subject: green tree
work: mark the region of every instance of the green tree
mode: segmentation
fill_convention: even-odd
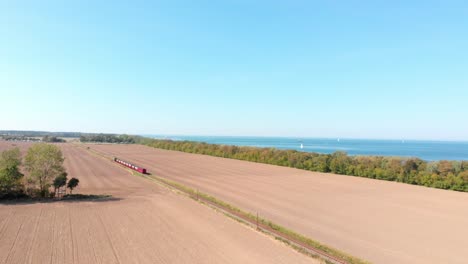
[[[347,167],[350,163],[350,159],[348,157],[346,152],[338,151],[336,152],[335,152],[331,155],[329,163],[329,167],[331,172],[341,174],[345,174],[346,172]]]
[[[64,172],[63,173],[56,177],[53,182],[54,190],[55,194],[57,194],[57,191],[62,187],[66,185],[67,181],[67,174],[68,173]]]
[[[68,181],[67,188],[71,189],[70,190],[70,193],[72,193],[73,189],[77,187],[79,183],[79,180],[76,178],[72,178]]]
[[[54,145],[44,143],[40,143],[34,145],[30,147],[25,158],[25,165],[26,169],[29,173],[28,179],[30,183],[34,184],[40,191],[40,195],[44,198],[47,194],[48,190],[51,185],[53,179],[65,172],[63,165],[64,159],[60,148]]]
[[[19,167],[21,164],[21,156],[19,148],[12,148],[14,149],[4,151],[1,153],[0,160],[0,197],[6,195],[10,194],[17,193],[22,190],[22,186],[21,181],[23,174],[19,171]]]
[[[43,143],[44,142],[50,142],[54,143],[59,142],[65,142],[65,140],[57,137],[55,136],[49,136],[47,135],[42,138]]]

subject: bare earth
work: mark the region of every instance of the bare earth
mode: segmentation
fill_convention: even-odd
[[[6,203],[0,204],[0,263],[289,263],[317,263],[317,261],[296,252],[290,248],[219,213],[190,199],[176,194],[145,179],[134,176],[123,169],[70,144],[61,144],[66,160],[65,164],[71,177],[79,177],[81,186],[73,192],[95,194],[113,194],[114,200],[10,204]],[[11,147],[11,143],[0,142],[0,151]],[[30,143],[16,143],[25,151]]]
[[[468,257],[468,193],[463,193],[390,182],[347,176],[311,172],[284,167],[157,149],[136,145],[91,145],[91,148],[110,155],[114,155],[146,167],[150,173],[169,178],[218,197],[243,209],[248,210],[324,243],[375,263],[467,263]]]

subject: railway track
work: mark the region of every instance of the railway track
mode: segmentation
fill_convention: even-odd
[[[186,192],[184,189],[158,179],[158,177],[152,176],[143,175],[139,175],[139,176],[153,180],[157,181],[170,188],[178,191],[195,200],[197,200],[208,205],[213,208],[231,217],[247,224],[263,232],[273,236],[280,239],[285,242],[301,249],[314,256],[317,256],[325,260],[329,263],[338,264],[351,264],[344,260],[329,254],[323,251],[313,247],[299,240],[278,231],[274,229],[269,226],[258,221],[253,220],[245,215],[215,203],[198,195]]]

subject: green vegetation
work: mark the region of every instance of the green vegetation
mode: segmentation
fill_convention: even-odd
[[[42,140],[44,142],[56,143],[61,142],[65,142],[65,140],[61,138],[55,137],[57,136],[51,136],[47,135],[43,137]]]
[[[416,158],[389,157],[377,156],[349,156],[344,152],[336,152],[332,154],[322,154],[296,151],[292,150],[280,150],[272,148],[262,148],[219,145],[200,142],[162,140],[142,138],[138,138],[136,142],[157,148],[187,152],[249,161],[290,167],[319,172],[325,172],[399,182],[437,188],[468,192],[468,161],[439,161],[429,162]]]
[[[83,142],[90,142],[109,143],[117,143],[132,144],[136,142],[134,136],[124,135],[103,134],[92,134],[90,135],[81,135],[80,137],[80,141]]]
[[[39,143],[30,147],[26,155],[24,165],[26,173],[26,177],[19,171],[22,164],[22,160],[20,151],[17,147],[12,149],[3,151],[0,156],[0,199],[23,198],[34,198],[38,197],[45,198],[49,197],[53,198],[58,194],[57,190],[65,186],[70,189],[70,194],[78,186],[79,180],[75,178],[70,179],[67,184],[67,174],[63,165],[64,159],[60,148],[55,145],[43,143]],[[54,192],[49,193],[49,187],[54,186]]]
[[[163,183],[190,195],[194,199],[201,199],[214,204],[224,209],[232,212],[250,220],[252,222],[258,221],[262,224],[267,226],[279,233],[294,240],[298,241],[328,254],[346,261],[347,263],[354,264],[363,264],[368,262],[347,254],[338,250],[325,245],[319,242],[297,233],[291,230],[265,219],[244,211],[232,205],[207,194],[203,193],[181,184],[158,176],[147,176],[133,171],[133,174],[152,179]]]
[[[54,188],[54,192],[57,196],[59,190],[67,184],[67,174],[68,173],[64,172],[62,173],[54,179],[53,184]]]
[[[28,184],[34,188],[38,188],[40,191],[40,196],[45,198],[48,194],[48,190],[51,185],[53,180],[58,176],[62,175],[65,171],[63,164],[64,159],[60,148],[54,145],[42,143],[38,143],[30,147],[25,158],[25,166],[28,173]]]
[[[2,134],[1,139],[8,141],[40,141],[40,139],[31,137],[23,136],[7,135],[3,135]]]
[[[3,151],[0,156],[0,198],[11,197],[16,197],[21,195],[23,190],[23,186],[22,182],[23,174],[20,172],[19,167],[21,164],[21,156],[19,148],[14,148],[10,150]]]
[[[79,183],[79,180],[76,178],[72,178],[68,181],[67,188],[71,189],[70,190],[70,194],[72,194],[73,189],[77,187]]]

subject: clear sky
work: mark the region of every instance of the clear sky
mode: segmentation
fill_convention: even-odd
[[[209,1],[0,1],[0,129],[197,135],[226,135],[424,139],[468,140],[468,1],[293,1],[253,1],[249,0]]]

